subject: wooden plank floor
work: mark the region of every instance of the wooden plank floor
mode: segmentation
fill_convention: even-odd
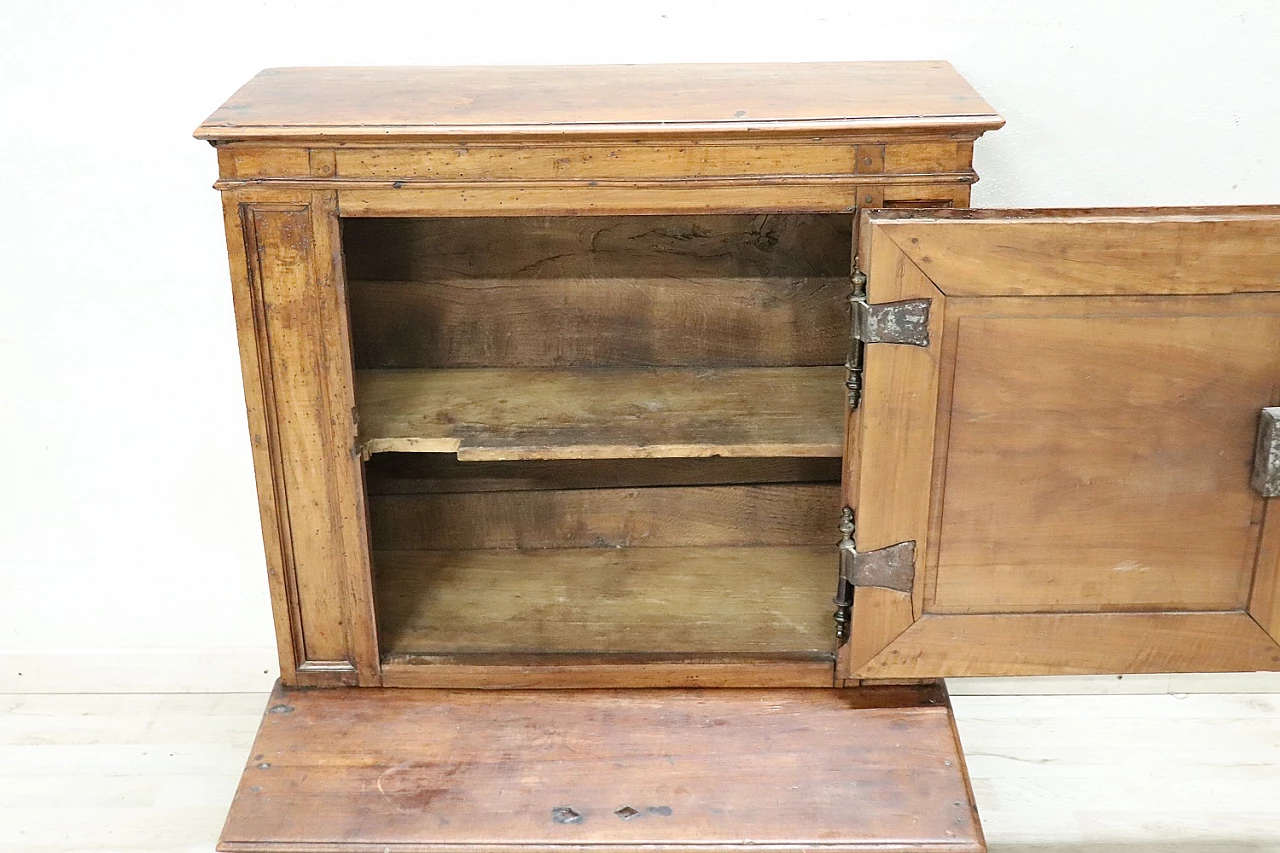
[[[954,696],[953,701],[991,851],[1002,853],[1257,853],[1280,850],[1280,694],[1194,695],[1012,696]],[[211,853],[268,696],[263,694],[0,695],[0,849],[9,853]]]

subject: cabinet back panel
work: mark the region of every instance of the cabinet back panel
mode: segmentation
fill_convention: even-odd
[[[354,219],[344,221],[344,241],[356,368],[427,367],[736,366],[826,365],[842,363],[847,345],[847,299],[851,261],[851,216],[835,214],[760,215]]]
[[[483,492],[430,495],[372,495],[369,504],[373,542],[377,549],[470,550],[474,549],[615,548],[654,546],[814,545],[833,538],[833,522],[839,517],[839,487],[837,483]]]
[[[389,454],[368,463],[370,493],[368,502],[379,627],[384,660],[424,665],[443,656],[463,656],[449,664],[493,664],[495,654],[557,656],[580,663],[596,655],[632,655],[631,664],[679,659],[830,660],[834,635],[830,615],[837,571],[835,524],[840,505],[838,460],[603,460],[462,464],[444,454]]]

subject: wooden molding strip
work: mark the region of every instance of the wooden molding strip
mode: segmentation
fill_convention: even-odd
[[[676,189],[688,187],[830,186],[905,185],[969,185],[979,180],[975,171],[962,171],[922,174],[840,174],[782,173],[709,177],[622,178],[583,178],[568,180],[436,180],[426,177],[355,178],[286,176],[218,180],[212,186],[219,190],[232,190],[247,187],[267,187],[284,189],[329,190],[410,190],[432,188],[459,190],[464,189],[563,189],[586,191],[599,188]]]
[[[1017,675],[1059,675],[1113,673],[1154,673],[1204,670],[1209,664],[1215,672],[1248,672],[1280,668],[1280,646],[1245,612],[1198,613],[993,614],[989,615],[925,615],[871,661],[853,672],[859,678],[905,678]]]

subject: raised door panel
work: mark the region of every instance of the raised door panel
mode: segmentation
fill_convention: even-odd
[[[1280,214],[1276,209],[1166,211],[925,212],[873,214],[864,225],[861,250],[872,304],[922,296],[932,299],[930,346],[868,345],[863,402],[855,423],[858,454],[848,477],[862,552],[910,540],[917,543],[914,581],[908,591],[865,586],[854,591],[853,637],[842,659],[851,678],[888,678],[976,675],[1280,669],[1276,598],[1280,510],[1249,486],[1259,411],[1280,400]]]
[[[956,338],[944,408],[947,443],[935,561],[926,601],[929,612],[1195,610],[1240,610],[1247,604],[1265,501],[1249,487],[1252,439],[1259,407],[1273,397],[1280,374],[1280,302],[1272,295],[1175,298],[1167,301],[1117,298],[961,299],[949,301],[949,331]]]

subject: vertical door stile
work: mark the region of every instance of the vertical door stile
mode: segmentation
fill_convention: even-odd
[[[857,468],[850,468],[847,476],[852,486],[846,497],[856,512],[857,544],[860,551],[872,551],[912,540],[917,541],[917,567],[927,559],[926,538],[928,522],[928,493],[934,437],[934,405],[939,364],[935,346],[921,347],[884,344],[864,347],[862,401],[857,414]],[[868,303],[875,304],[927,298],[931,304],[929,326],[932,337],[938,338],[945,315],[942,295],[912,263],[900,254],[882,231],[869,227],[865,215],[859,241],[859,257],[868,280]],[[853,673],[912,625],[919,584],[910,593],[870,585],[854,589],[852,617],[853,632],[845,658]]]

